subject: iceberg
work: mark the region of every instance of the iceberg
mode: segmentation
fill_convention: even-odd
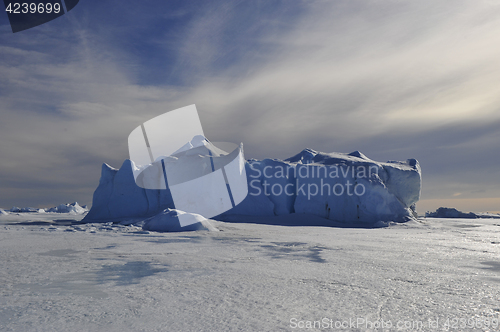
[[[425,214],[425,218],[450,218],[473,219],[484,218],[495,219],[500,219],[500,215],[496,214],[484,213],[475,213],[471,212],[465,213],[454,208],[440,207],[435,212],[431,212],[427,211]]]
[[[38,212],[38,209],[31,207],[27,207],[21,208],[13,206],[9,211],[9,212],[16,213],[33,213]]]
[[[374,161],[357,151],[348,154],[342,153],[325,153],[307,149],[286,160],[270,159],[244,161],[248,187],[248,193],[241,203],[212,219],[230,221],[233,216],[254,216],[257,223],[260,216],[276,216],[292,214],[311,214],[337,222],[348,223],[375,223],[382,221],[405,222],[416,218],[416,204],[420,197],[421,183],[421,170],[417,160],[379,162]],[[99,221],[109,221],[139,218],[152,218],[160,213],[165,214],[165,209],[175,209],[170,188],[160,189],[147,189],[139,187],[136,183],[133,171],[135,165],[129,160],[125,160],[119,170],[103,163],[99,184],[94,193],[92,207],[83,220],[88,222]],[[208,188],[199,188],[200,191]]]
[[[70,204],[61,204],[55,207],[49,208],[44,210],[44,212],[61,213],[79,214],[83,214],[87,212],[88,210],[85,206],[81,206],[76,202],[74,202]]]
[[[47,208],[40,208],[26,207],[22,208],[16,207],[12,207],[8,212],[6,211],[0,209],[0,215],[1,214],[9,214],[7,212],[16,213],[44,213],[48,212],[53,213],[62,213],[79,214],[83,214],[88,212],[87,205],[81,206],[76,202],[68,204],[61,204],[55,207]],[[2,213],[1,211],[3,211],[6,213]]]
[[[358,222],[375,223],[379,221],[403,222],[417,217],[415,203],[419,200],[421,185],[421,169],[416,159],[410,159],[405,162],[390,161],[386,163],[375,162],[357,151],[349,154],[337,153],[324,153],[306,149],[297,155],[283,161],[275,159],[249,160],[247,173],[249,184],[249,195],[269,199],[273,206],[272,214],[277,215],[294,213],[311,214],[335,221],[347,223]],[[265,215],[270,214],[269,209],[261,210],[255,202],[256,197],[252,200],[245,200],[234,209],[227,212],[227,214],[254,214],[258,211]]]

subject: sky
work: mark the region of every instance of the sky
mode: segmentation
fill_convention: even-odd
[[[118,169],[128,156],[127,138],[131,131],[145,121],[176,108],[196,104],[206,136],[212,141],[243,142],[246,158],[288,158],[307,148],[325,152],[351,152],[357,150],[376,161],[418,159],[422,169],[422,195],[417,207],[419,213],[445,206],[467,211],[500,211],[500,2],[492,0],[386,0],[368,1],[346,0],[142,1],[116,0],[80,0],[79,4],[67,14],[43,25],[13,34],[5,11],[0,17],[0,207],[46,207],[77,201],[81,204],[91,204],[104,162]]]

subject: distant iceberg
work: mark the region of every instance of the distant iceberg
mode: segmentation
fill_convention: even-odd
[[[40,209],[38,209],[31,207],[27,207],[21,208],[14,206],[9,211],[9,212],[16,213],[30,213],[39,212]]]
[[[81,206],[76,202],[69,204],[61,204],[55,207],[45,209],[45,212],[61,213],[82,214],[86,213],[88,210],[86,206],[84,205],[83,207]]]
[[[425,214],[425,217],[434,218],[455,218],[470,219],[487,218],[496,219],[500,219],[500,214],[480,213],[475,213],[471,212],[465,213],[454,208],[440,207],[435,212],[431,212],[427,211]]]
[[[324,153],[306,149],[295,156],[283,161],[277,159],[249,160],[244,163],[248,186],[248,193],[245,199],[233,208],[211,219],[231,221],[231,216],[245,215],[254,216],[267,216],[293,214],[313,214],[336,222],[351,223],[375,223],[381,221],[403,222],[416,218],[415,204],[420,199],[421,181],[421,170],[418,162],[414,159],[409,159],[405,162],[391,161],[384,163],[374,161],[357,151],[349,154],[339,153]],[[125,160],[120,169],[115,169],[103,163],[99,184],[94,193],[92,207],[83,220],[89,222],[96,221],[150,218],[167,209],[174,209],[175,207],[169,188],[161,190],[140,188],[135,181],[133,171],[134,164],[129,160]]]
[[[21,208],[17,207],[13,207],[9,210],[4,213],[0,212],[2,214],[7,214],[7,212],[14,213],[44,213],[48,212],[53,213],[62,213],[79,214],[83,214],[88,212],[87,205],[81,206],[76,202],[68,204],[61,204],[55,207],[47,208],[39,208],[27,207]]]

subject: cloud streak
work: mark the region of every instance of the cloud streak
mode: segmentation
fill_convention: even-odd
[[[359,150],[376,160],[418,158],[424,171],[424,199],[452,198],[459,191],[461,199],[484,197],[500,197],[497,154],[500,122],[498,83],[500,43],[500,7],[488,1],[436,1],[402,2],[388,0],[370,4],[360,1],[257,2],[213,3],[195,7],[175,3],[153,14],[140,10],[133,22],[130,10],[122,8],[115,18],[104,21],[101,15],[92,16],[91,5],[80,4],[81,12],[73,11],[73,17],[40,27],[16,39],[14,35],[2,36],[0,75],[0,104],[3,120],[0,124],[0,152],[4,156],[0,169],[0,205],[47,205],[69,200],[90,201],[91,193],[97,184],[100,163],[107,162],[117,167],[128,157],[126,142],[129,132],[143,121],[169,110],[196,102],[207,137],[215,141],[244,142],[246,157],[288,157],[307,147],[323,151],[349,152]],[[52,37],[64,27],[66,32],[56,38]]]

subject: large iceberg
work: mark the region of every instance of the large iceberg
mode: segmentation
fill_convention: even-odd
[[[212,219],[218,219],[230,221],[232,216],[244,215],[253,216],[267,216],[293,214],[311,214],[342,223],[375,223],[379,221],[405,222],[416,217],[415,204],[419,199],[421,186],[421,169],[416,159],[409,159],[405,162],[391,161],[385,163],[373,161],[358,151],[349,154],[339,153],[324,153],[306,149],[287,160],[270,159],[258,160],[252,159],[244,162],[248,185],[248,194],[244,200],[233,208]],[[99,185],[94,193],[92,207],[84,219],[86,221],[105,221],[154,217],[166,209],[176,209],[169,189],[145,189],[138,186],[135,181],[133,171],[134,164],[129,160],[125,160],[120,169],[115,169],[103,163]]]

